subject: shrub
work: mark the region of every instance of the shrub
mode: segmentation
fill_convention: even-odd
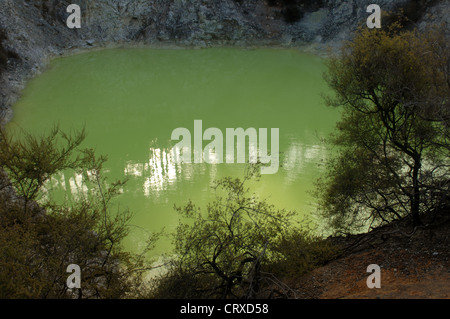
[[[357,231],[409,217],[413,227],[422,225],[422,217],[443,206],[450,194],[450,133],[448,65],[450,58],[448,34],[443,26],[423,31],[393,28],[386,30],[361,28],[355,37],[344,45],[339,55],[328,59],[329,69],[325,78],[335,94],[326,100],[329,105],[342,109],[342,119],[337,125],[337,131],[330,141],[336,150],[335,155],[328,161],[325,176],[318,184],[319,206],[326,220],[341,231]],[[370,49],[366,43],[371,43]]]
[[[295,279],[316,268],[324,265],[338,256],[340,252],[339,248],[327,240],[310,234],[306,231],[294,228],[279,241],[275,247],[279,257],[267,266],[267,270],[277,276],[286,278]]]
[[[177,209],[182,215],[189,218],[190,222],[180,224],[174,238],[175,247],[173,259],[169,262],[168,271],[156,280],[153,289],[153,298],[259,298],[270,295],[273,289],[281,291],[284,297],[288,297],[291,290],[277,278],[300,275],[326,262],[336,255],[336,249],[328,243],[294,228],[291,218],[294,213],[278,209],[253,195],[249,194],[246,184],[260,168],[251,166],[248,172],[242,179],[223,178],[217,182],[217,188],[226,192],[223,198],[218,191],[216,200],[208,205],[204,213],[190,201],[187,206]]]
[[[144,256],[130,253],[123,250],[121,244],[128,232],[128,225],[131,215],[128,211],[113,211],[110,202],[124,183],[119,181],[106,183],[102,173],[102,167],[106,158],[94,156],[94,150],[83,150],[79,147],[84,138],[84,132],[68,135],[63,133],[58,129],[54,129],[48,136],[36,137],[26,134],[24,139],[15,138],[2,131],[0,135],[0,236],[0,298],[122,298],[137,293],[143,274],[148,268]],[[42,187],[47,180],[60,171],[71,169],[84,173],[88,180],[90,193],[74,202],[60,205],[42,200]],[[69,264],[78,264],[81,269],[81,288],[70,290],[67,286],[66,280],[69,275],[66,271]],[[149,249],[156,238],[152,236],[149,240]]]

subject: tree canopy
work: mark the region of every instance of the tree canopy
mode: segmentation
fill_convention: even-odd
[[[127,210],[114,210],[111,199],[118,194],[123,181],[106,182],[102,168],[106,158],[96,156],[93,150],[80,148],[85,135],[83,131],[69,135],[55,127],[48,135],[36,137],[26,133],[21,136],[12,136],[1,130],[0,138],[0,298],[122,298],[138,295],[142,277],[146,269],[150,268],[144,254],[136,254],[125,251],[121,244],[127,234],[131,213]],[[58,204],[47,200],[43,195],[44,184],[55,174],[66,170],[73,170],[83,173],[86,182],[91,184],[91,192],[69,203]],[[81,288],[68,288],[67,281],[68,276],[67,267],[72,264],[78,265],[81,270]],[[149,238],[149,250],[157,238],[156,234]]]
[[[341,108],[342,118],[331,140],[336,149],[336,156],[328,163],[328,173],[319,183],[318,191],[322,210],[335,226],[340,229],[379,224],[408,216],[412,218],[414,225],[421,225],[421,214],[429,213],[448,205],[450,184],[449,164],[450,78],[449,72],[450,56],[447,28],[435,28],[424,31],[413,30],[405,31],[394,24],[388,30],[378,29],[360,29],[354,38],[345,44],[339,54],[332,57],[325,78],[335,94],[326,98],[329,105]]]
[[[319,237],[311,235],[306,228],[296,225],[295,212],[277,208],[273,205],[251,193],[249,184],[258,180],[261,163],[248,165],[243,178],[226,177],[218,180],[213,187],[216,194],[215,200],[209,203],[204,211],[190,201],[184,206],[176,208],[183,219],[174,235],[174,251],[168,262],[167,272],[155,281],[155,288],[152,293],[155,298],[246,298],[295,297],[295,292],[283,282],[284,277],[302,274],[336,257],[338,251],[335,246]]]

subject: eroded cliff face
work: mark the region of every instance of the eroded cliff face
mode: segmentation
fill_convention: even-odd
[[[0,0],[0,29],[5,30],[6,38],[3,42],[7,49],[17,53],[18,57],[9,59],[4,67],[0,80],[0,109],[10,117],[9,108],[18,97],[27,78],[38,73],[51,57],[64,54],[70,51],[98,47],[125,45],[147,45],[151,46],[170,45],[185,47],[236,46],[275,46],[308,48],[317,52],[324,51],[327,46],[337,47],[342,41],[351,37],[351,33],[357,26],[365,23],[368,15],[366,8],[374,0],[352,0],[348,1],[328,0],[317,1],[285,0],[21,0]],[[420,22],[422,26],[427,23],[448,21],[449,11],[449,0],[439,1],[421,0],[422,8],[427,8],[420,15]],[[81,29],[69,29],[65,23],[69,14],[65,10],[70,3],[77,3],[81,9]],[[380,0],[375,2],[385,11],[393,10],[414,0]],[[295,3],[299,9],[290,17],[285,3]]]

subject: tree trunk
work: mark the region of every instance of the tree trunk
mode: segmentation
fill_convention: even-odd
[[[413,175],[413,193],[411,197],[411,213],[413,220],[413,225],[416,226],[422,225],[422,223],[420,219],[420,204],[421,200],[419,182],[419,172],[421,165],[421,163],[420,158],[416,158],[414,162]]]

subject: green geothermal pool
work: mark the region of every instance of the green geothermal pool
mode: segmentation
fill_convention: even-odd
[[[333,130],[338,117],[337,111],[325,107],[321,94],[328,92],[322,77],[325,68],[321,58],[291,50],[265,49],[252,50],[232,49],[173,50],[157,49],[114,49],[81,54],[53,60],[46,72],[30,81],[17,104],[13,107],[14,116],[7,129],[13,130],[19,127],[35,133],[47,132],[56,122],[65,131],[86,127],[87,137],[83,146],[96,148],[97,153],[108,155],[107,172],[109,179],[129,177],[128,183],[119,199],[121,207],[128,207],[134,214],[131,233],[126,242],[127,249],[139,250],[146,233],[160,230],[163,226],[168,233],[176,227],[180,217],[173,208],[174,204],[183,205],[190,199],[199,206],[203,206],[214,197],[211,185],[215,179],[226,176],[242,176],[245,164],[219,162],[217,155],[214,163],[177,163],[170,149],[179,141],[170,138],[176,128],[185,128],[191,133],[193,149],[195,136],[194,121],[202,121],[200,134],[209,128],[216,128],[223,133],[223,158],[226,162],[226,128],[254,128],[260,137],[260,128],[267,128],[268,151],[271,151],[271,128],[279,128],[279,167],[275,174],[264,174],[259,182],[252,185],[252,190],[278,207],[297,211],[299,217],[310,216],[315,207],[313,198],[310,194],[315,179],[320,175],[327,152],[323,139]],[[77,196],[83,189],[81,175],[61,174],[53,179],[47,188],[63,188],[68,196]],[[170,239],[162,239],[153,253],[157,254],[169,250]],[[204,140],[202,148],[211,142]]]

